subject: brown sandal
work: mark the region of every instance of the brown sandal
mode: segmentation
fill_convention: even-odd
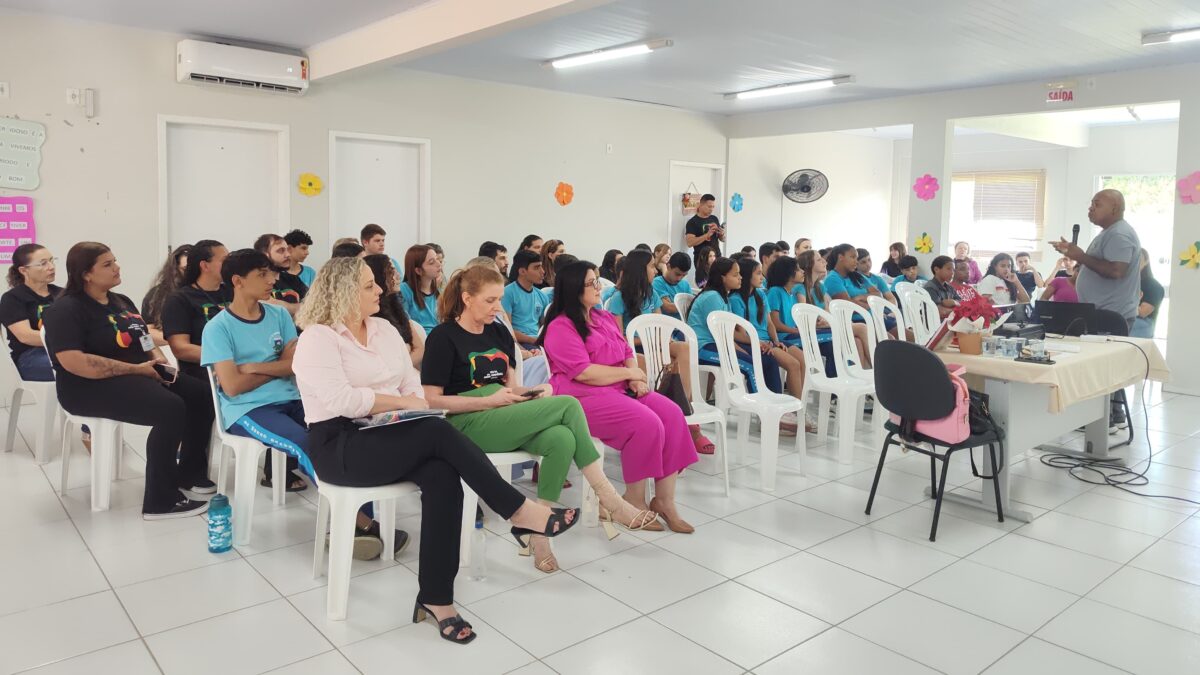
[[[662,519],[666,522],[667,526],[672,532],[684,534],[689,534],[693,533],[695,528],[681,518],[677,518],[673,519],[665,515],[662,510],[656,507],[657,496],[651,500],[649,506],[658,513]]]

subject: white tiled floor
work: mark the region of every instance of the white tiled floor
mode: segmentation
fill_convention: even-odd
[[[838,464],[834,448],[809,436],[809,459],[802,468],[791,439],[784,439],[775,492],[760,490],[757,434],[748,453],[731,455],[732,496],[725,497],[719,464],[708,457],[679,481],[678,499],[696,534],[626,533],[610,542],[596,529],[579,528],[555,544],[563,571],[545,576],[520,557],[497,518],[488,519],[488,578],[458,580],[455,591],[463,612],[481,634],[474,644],[461,648],[439,640],[433,626],[408,623],[417,584],[418,499],[399,505],[399,522],[415,539],[398,562],[355,562],[347,621],[326,622],[324,579],[312,579],[313,493],[290,494],[286,506],[275,506],[264,488],[257,494],[253,544],[217,557],[206,552],[204,519],[145,523],[139,518],[142,481],[135,456],[129,478],[114,484],[112,511],[91,513],[86,459],[77,448],[69,492],[58,497],[59,459],[39,468],[28,448],[34,415],[24,414],[15,450],[0,457],[0,673],[259,673],[340,675],[344,673],[747,673],[1021,673],[1192,673],[1200,661],[1200,506],[1080,483],[1027,452],[1011,466],[1014,497],[1037,518],[1032,524],[1008,522],[952,504],[944,507],[937,542],[927,541],[932,505],[920,495],[929,478],[926,458],[898,453],[890,455],[871,517],[863,513],[878,454],[863,425],[853,465]],[[1163,394],[1154,388],[1148,418],[1154,455],[1149,484],[1133,490],[1200,500],[1200,399]],[[976,492],[982,487],[962,455],[949,473],[953,489]],[[1142,430],[1125,456],[1142,463],[1150,453]],[[619,460],[611,457],[605,472],[619,479]],[[579,487],[564,493],[564,502],[578,504]]]

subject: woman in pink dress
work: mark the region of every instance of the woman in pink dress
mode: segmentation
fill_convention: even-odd
[[[581,402],[591,433],[621,453],[626,502],[637,508],[658,512],[673,532],[691,533],[694,529],[679,516],[674,498],[677,475],[699,459],[682,411],[673,401],[649,389],[646,378],[612,314],[601,309],[598,268],[582,260],[559,270],[554,294],[540,342],[544,345],[550,366],[552,387],[557,394],[575,396]],[[646,488],[648,479],[655,480],[655,497],[647,505]]]

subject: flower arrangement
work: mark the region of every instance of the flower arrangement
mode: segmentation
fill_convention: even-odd
[[[1186,267],[1190,269],[1195,269],[1200,268],[1200,241],[1195,242],[1182,252],[1180,258],[1180,266]]]
[[[557,202],[562,206],[568,205],[573,199],[573,187],[571,184],[564,182],[559,182],[556,188],[554,195]]]
[[[744,203],[742,195],[735,192],[732,196],[730,202],[730,207],[732,211],[736,213],[742,211]]]
[[[1177,181],[1177,187],[1180,194],[1180,199],[1183,204],[1200,204],[1200,171],[1196,171]]]
[[[917,179],[912,188],[918,198],[924,201],[928,201],[935,198],[940,186],[937,178],[927,173]]]
[[[982,339],[984,334],[990,331],[993,320],[997,318],[998,313],[989,297],[978,295],[973,298],[959,303],[952,311],[950,329],[955,333],[960,353],[979,355],[982,351]]]

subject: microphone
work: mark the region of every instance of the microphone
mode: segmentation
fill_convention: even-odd
[[[1073,225],[1072,232],[1072,239],[1071,241],[1072,245],[1077,245],[1080,231],[1080,225],[1076,223]]]

